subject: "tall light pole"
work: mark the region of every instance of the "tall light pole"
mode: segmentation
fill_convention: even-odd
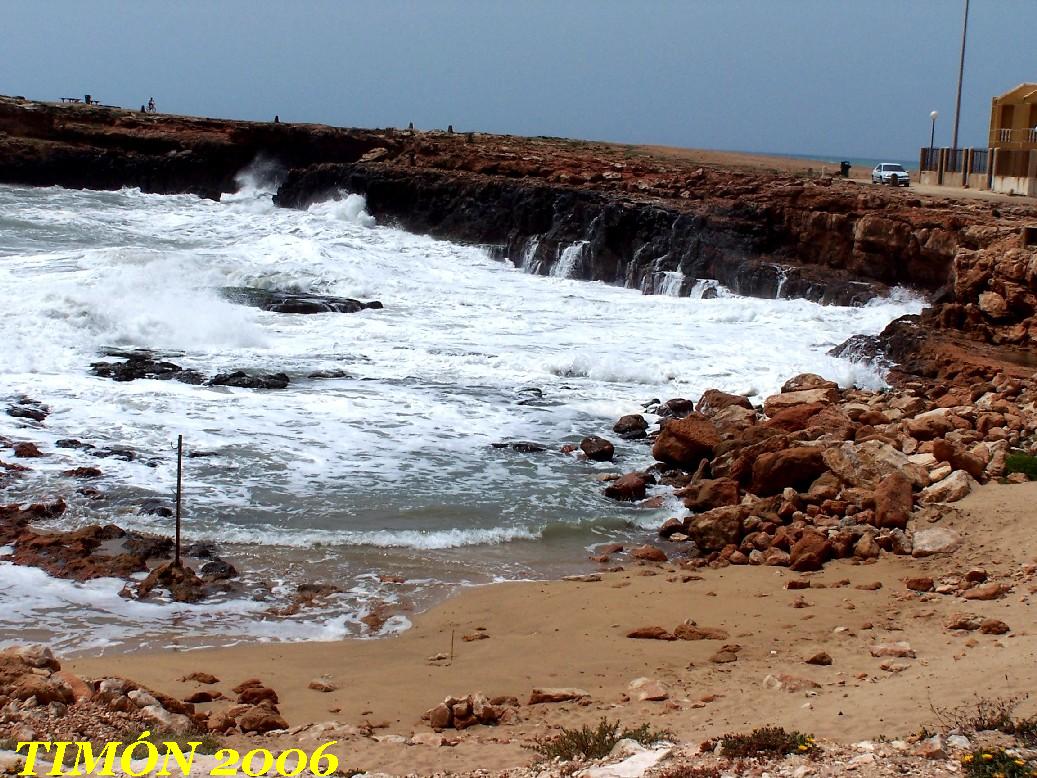
[[[958,136],[963,75],[969,7],[969,0],[965,0],[964,5],[964,14],[958,78],[955,114],[952,141],[952,154],[958,149]]]
[[[934,148],[935,128],[935,123],[938,116],[938,111],[934,110],[930,112],[931,126],[931,137],[929,151],[929,164],[932,165],[932,160]]]

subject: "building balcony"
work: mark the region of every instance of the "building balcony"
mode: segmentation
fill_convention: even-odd
[[[991,130],[989,138],[989,147],[994,148],[1003,148],[1015,150],[1024,150],[1037,149],[1037,128],[997,128]]]

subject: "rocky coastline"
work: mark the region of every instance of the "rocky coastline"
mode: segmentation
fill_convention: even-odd
[[[1029,205],[941,200],[861,187],[853,182],[688,166],[602,144],[467,134],[361,130],[150,116],[93,107],[52,105],[2,97],[0,108],[0,182],[193,193],[212,198],[235,189],[235,174],[261,157],[278,169],[278,205],[300,208],[344,190],[363,194],[373,215],[434,236],[488,245],[499,256],[545,275],[565,261],[568,276],[659,292],[679,274],[679,293],[687,294],[694,280],[716,280],[745,295],[799,297],[832,304],[859,305],[899,284],[926,294],[932,303],[920,316],[897,320],[877,338],[852,340],[840,347],[846,356],[890,361],[891,391],[842,388],[818,375],[798,375],[760,405],[717,387],[696,398],[675,398],[651,407],[657,426],[637,413],[616,421],[614,441],[588,437],[580,448],[588,459],[609,462],[616,445],[650,445],[655,465],[643,471],[611,474],[603,488],[608,498],[639,503],[654,482],[672,487],[691,514],[662,524],[656,541],[629,550],[615,544],[596,549],[599,577],[634,569],[664,571],[685,582],[738,566],[818,573],[832,560],[868,566],[893,557],[927,562],[951,558],[965,542],[953,528],[956,504],[986,482],[1020,483],[1037,476],[1037,247],[1026,243],[1037,209]],[[276,692],[257,681],[235,687],[236,698],[201,712],[194,707],[220,698],[181,700],[112,676],[86,682],[64,671],[48,651],[31,647],[0,655],[0,738],[62,731],[99,738],[136,724],[236,736],[286,730]],[[168,565],[169,543],[106,525],[65,533],[47,533],[46,522],[65,510],[60,496],[36,504],[0,506],[0,545],[14,549],[8,560],[78,580],[150,572],[127,596],[145,597],[162,588],[174,599],[197,601],[228,585],[230,564],[182,569]],[[943,578],[920,572],[906,588],[920,596],[993,603],[1013,593],[1013,580],[979,570]],[[124,363],[96,363],[93,369],[116,380],[182,378],[176,364],[130,355]],[[381,306],[351,299],[284,299],[249,301],[285,313],[350,312]],[[40,451],[23,441],[3,439],[0,483],[25,476]],[[471,697],[451,699],[449,721],[496,722],[510,707]],[[690,625],[651,624],[628,630],[630,640],[699,640]],[[27,424],[45,424],[46,405],[25,398],[7,411]],[[994,619],[965,619],[954,629],[1004,635]],[[245,375],[222,383],[252,389],[277,388]],[[86,468],[66,475],[73,484],[96,476]],[[737,646],[715,664],[738,661]]]

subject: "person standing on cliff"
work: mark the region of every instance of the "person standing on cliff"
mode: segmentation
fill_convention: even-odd
[[[156,113],[156,108],[155,103],[153,97],[150,97],[147,106],[147,113]]]

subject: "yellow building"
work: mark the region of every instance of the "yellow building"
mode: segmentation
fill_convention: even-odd
[[[1037,83],[1024,83],[992,100],[990,127],[988,145],[991,150],[991,172],[990,183],[992,191],[1033,196],[1037,196]]]
[[[1030,150],[1037,149],[1037,83],[1024,83],[997,97],[993,98],[992,103],[988,147],[999,148],[1014,150]]]
[[[920,153],[919,180],[922,184],[956,186],[991,190],[1002,193],[1037,197],[1037,83],[1023,83],[992,100],[987,148],[922,148]]]

